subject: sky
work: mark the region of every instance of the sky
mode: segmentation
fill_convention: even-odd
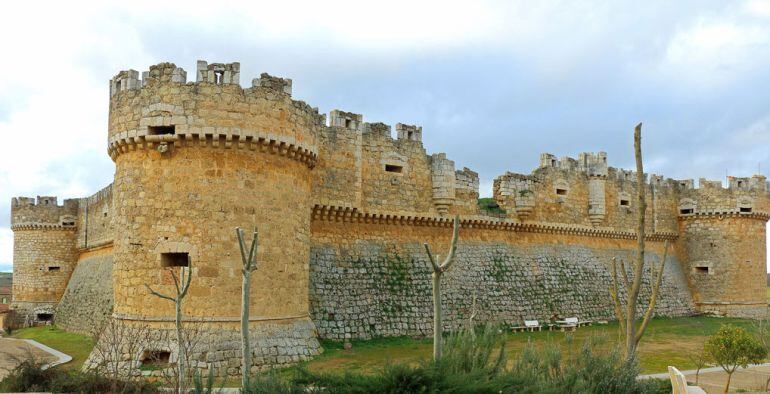
[[[57,195],[60,199],[87,196],[111,182],[115,167],[106,152],[109,79],[122,69],[146,70],[153,64],[168,60],[188,71],[188,79],[194,80],[195,61],[240,62],[242,87],[262,72],[293,79],[293,95],[326,113],[335,108],[363,114],[365,122],[421,124],[427,152],[446,152],[459,169],[466,166],[481,174],[481,196],[490,196],[492,179],[506,171],[528,173],[537,166],[540,152],[574,157],[581,151],[607,151],[611,166],[633,169],[632,127],[643,121],[645,171],[680,179],[704,177],[724,181],[725,175],[748,176],[770,169],[770,1],[525,1],[475,2],[392,0],[368,3],[363,1],[173,2],[144,1],[91,3],[67,2],[12,2],[4,4],[0,19],[0,201],[0,271],[11,270],[13,237],[9,227],[10,201],[13,196]]]

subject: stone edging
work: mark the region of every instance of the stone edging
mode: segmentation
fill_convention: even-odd
[[[31,345],[52,355],[58,358],[53,362],[45,364],[42,369],[46,369],[58,365],[66,363],[72,360],[72,357],[66,354],[42,344],[36,341],[29,339],[21,339]]]
[[[175,322],[175,317],[164,317],[144,316],[128,314],[114,313],[113,312],[112,317],[121,320],[142,321],[155,322]],[[240,322],[242,318],[238,317],[191,317],[185,316],[181,321],[188,322]],[[300,314],[302,315],[289,316],[267,317],[250,317],[248,322],[275,321],[297,320],[301,319],[310,318],[309,314]]]
[[[559,224],[541,223],[523,223],[505,219],[471,218],[461,218],[460,222],[463,228],[470,229],[482,229],[521,232],[540,233],[623,239],[636,239],[636,233]],[[428,216],[376,213],[362,213],[357,208],[320,205],[315,205],[312,210],[312,220],[364,223],[440,227],[451,227],[453,219],[448,217]],[[677,233],[656,233],[645,236],[646,240],[655,241],[674,240],[678,238]]]
[[[315,166],[318,153],[318,147],[295,141],[293,137],[273,134],[254,130],[221,127],[189,127],[185,125],[177,125],[174,135],[148,135],[146,130],[137,129],[118,133],[109,138],[108,153],[114,161],[118,155],[138,149],[153,149],[163,143],[186,147],[193,146],[229,149],[233,148],[255,150],[288,157],[305,164],[311,169]]]

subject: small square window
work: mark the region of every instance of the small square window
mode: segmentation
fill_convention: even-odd
[[[151,135],[174,135],[175,133],[175,127],[176,126],[173,125],[169,126],[149,126],[148,129],[148,134]]]
[[[172,252],[170,253],[161,253],[161,266],[165,268],[168,267],[189,267],[189,254],[184,252]]]
[[[398,173],[402,173],[403,169],[403,167],[402,166],[394,165],[385,165],[385,171],[389,172]]]
[[[626,199],[621,199],[620,202],[620,206],[622,206],[626,207],[630,206],[630,201]]]
[[[695,267],[694,268],[694,272],[698,274],[709,274],[710,272],[710,271],[709,267],[705,266],[697,266]]]
[[[556,190],[556,194],[562,196],[568,195],[567,194],[567,190],[565,189],[557,188]]]

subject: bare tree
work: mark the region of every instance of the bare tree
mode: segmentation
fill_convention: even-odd
[[[180,267],[180,273],[178,277],[173,268],[170,269],[176,292],[176,296],[170,296],[159,293],[152,289],[149,285],[145,284],[145,286],[152,295],[173,302],[175,306],[175,324],[177,344],[179,351],[177,366],[177,372],[178,390],[183,386],[186,381],[187,354],[185,345],[186,341],[182,323],[182,303],[184,298],[187,294],[191,281],[192,273],[192,265],[191,260],[188,255],[186,267]]]
[[[699,349],[688,352],[687,357],[696,367],[695,384],[697,386],[699,382],[699,376],[700,370],[704,368],[708,364],[709,360],[709,356],[703,345]],[[765,391],[767,391],[767,387],[766,385]],[[767,379],[770,381],[770,378]]]
[[[668,251],[668,241],[665,242],[663,258],[654,283],[648,307],[637,330],[636,313],[637,305],[644,272],[645,260],[645,233],[646,191],[644,185],[644,176],[641,147],[641,122],[635,127],[634,136],[634,142],[636,165],[638,203],[637,216],[637,252],[633,278],[629,279],[624,262],[620,261],[621,277],[627,293],[625,308],[619,294],[618,277],[616,259],[612,259],[612,267],[613,283],[610,289],[610,294],[613,301],[616,316],[619,322],[621,332],[625,332],[625,352],[628,359],[634,358],[636,350],[652,316],[661,283]]]
[[[433,287],[434,321],[433,332],[434,330],[433,357],[435,361],[441,360],[442,344],[441,345],[443,327],[442,322],[441,295],[441,277],[450,267],[454,261],[460,224],[459,223],[459,216],[455,216],[453,226],[453,234],[447,258],[439,265],[434,258],[432,253],[428,244],[424,242],[424,247],[428,256],[433,269],[432,279]]]
[[[245,390],[249,387],[249,376],[251,364],[251,352],[249,340],[249,317],[250,295],[250,283],[251,273],[257,269],[256,256],[258,236],[257,228],[255,227],[251,244],[248,254],[247,253],[242,229],[236,227],[236,232],[239,244],[242,261],[242,297],[241,318],[242,360],[242,389]]]
[[[97,362],[91,368],[102,374],[110,377],[115,385],[121,376],[132,378],[138,375],[139,356],[142,349],[147,345],[149,338],[149,328],[145,325],[132,325],[126,324],[116,319],[108,319],[103,326],[94,327],[92,334],[95,344],[92,357]]]

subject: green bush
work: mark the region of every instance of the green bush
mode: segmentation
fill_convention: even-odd
[[[757,364],[762,362],[767,355],[767,350],[757,339],[742,328],[727,324],[721,326],[719,330],[706,341],[705,346],[705,350],[714,362],[721,367],[729,375],[725,387],[725,392],[728,392],[732,375],[738,367],[746,367],[750,364]]]
[[[0,383],[0,392],[52,392],[81,393],[154,393],[158,392],[156,386],[144,381],[114,381],[104,376],[89,372],[70,371],[54,368],[43,369],[43,364],[32,360],[24,360]]]
[[[531,393],[671,393],[671,387],[668,380],[637,381],[638,369],[636,363],[624,361],[618,352],[597,353],[592,350],[595,343],[590,341],[580,351],[564,353],[553,345],[540,350],[530,343],[510,368],[504,346],[504,335],[497,328],[485,327],[472,331],[462,331],[449,336],[445,341],[444,355],[440,362],[426,362],[416,365],[389,365],[373,375],[347,373],[343,374],[317,374],[298,368],[293,375],[282,379],[272,374],[256,378],[249,393],[264,393],[273,392],[290,394],[311,391],[342,393]]]

